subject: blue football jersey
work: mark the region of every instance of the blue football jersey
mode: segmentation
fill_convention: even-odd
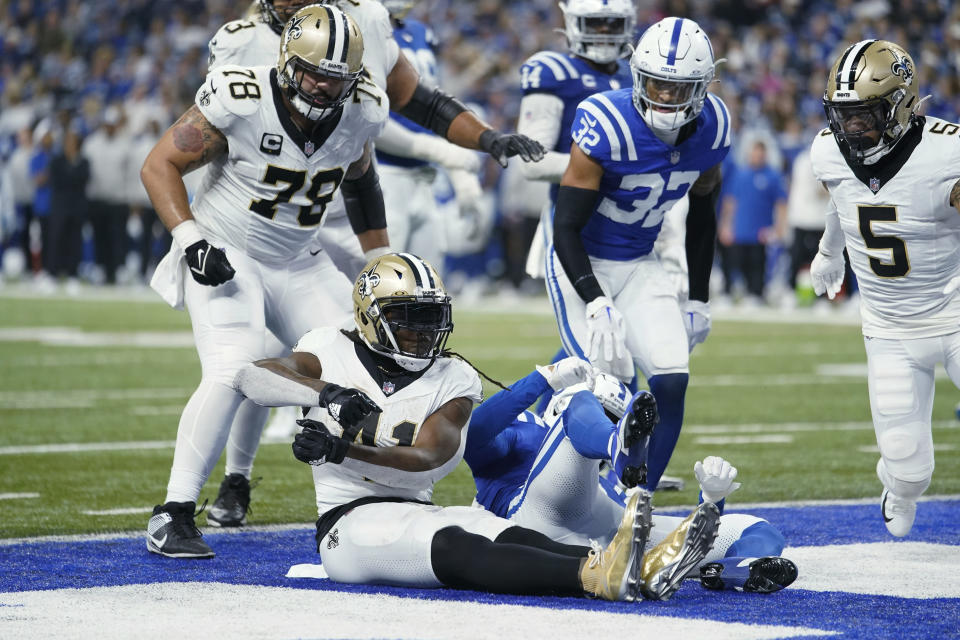
[[[564,104],[560,133],[557,143],[551,150],[563,153],[569,153],[572,142],[571,129],[577,107],[583,100],[595,93],[623,88],[632,86],[632,77],[627,60],[619,60],[615,73],[607,74],[596,70],[586,61],[570,53],[560,53],[549,51],[541,51],[530,57],[521,67],[521,86],[524,95],[539,93],[549,94],[560,98]],[[558,185],[552,184],[550,193],[551,201],[555,201]]]
[[[394,28],[394,39],[398,44],[402,55],[405,55],[420,76],[421,82],[429,86],[437,86],[437,63],[435,52],[437,41],[432,29],[419,21],[406,19]],[[378,162],[389,165],[408,167],[417,167],[427,165],[426,161],[393,155],[376,150]],[[390,117],[406,128],[419,133],[434,135],[432,132],[400,115],[391,110]]]
[[[702,172],[723,161],[729,151],[731,142],[730,119],[727,109],[720,98],[708,93],[693,133],[676,146],[666,144],[653,134],[633,104],[631,88],[594,94],[579,104],[571,131],[572,138],[581,150],[601,165],[604,173],[600,186],[600,199],[581,235],[587,254],[597,258],[624,261],[641,257],[652,250],[666,212],[683,197]]]

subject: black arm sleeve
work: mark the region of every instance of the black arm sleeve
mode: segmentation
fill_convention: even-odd
[[[580,235],[594,209],[599,195],[595,190],[560,185],[555,210],[553,235],[556,254],[567,276],[573,284],[579,296],[588,303],[604,294],[595,277]]]
[[[344,180],[341,186],[348,218],[355,234],[359,234],[369,230],[386,228],[385,207],[382,193],[374,163],[372,161],[366,172],[356,180]]]
[[[399,114],[445,138],[451,122],[460,114],[468,110],[466,106],[456,98],[445,93],[437,88],[427,88],[422,84],[418,84],[411,99],[403,108],[398,111]]]
[[[719,183],[707,194],[698,196],[691,193],[689,197],[689,209],[686,225],[686,239],[685,244],[689,275],[689,299],[707,302],[709,297],[709,281],[713,263],[717,231],[716,206],[720,190]]]

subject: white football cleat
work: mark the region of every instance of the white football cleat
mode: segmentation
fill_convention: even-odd
[[[904,537],[909,533],[915,520],[916,510],[916,501],[900,498],[885,488],[881,497],[881,509],[886,528],[893,535],[897,537]]]

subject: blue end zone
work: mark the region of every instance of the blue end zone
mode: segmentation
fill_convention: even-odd
[[[960,627],[960,598],[917,599],[835,592],[820,592],[791,588],[769,595],[706,591],[695,581],[687,581],[670,602],[658,603],[613,603],[572,598],[503,596],[468,591],[407,589],[390,587],[342,585],[326,580],[284,578],[292,564],[320,562],[314,550],[313,529],[305,529],[275,532],[208,533],[206,537],[218,555],[213,560],[174,560],[147,553],[143,537],[71,542],[28,542],[0,547],[0,592],[10,592],[168,582],[215,582],[362,593],[378,593],[437,600],[454,600],[658,615],[757,624],[801,626],[839,632],[843,638],[956,638]],[[878,505],[756,509],[750,513],[767,519],[782,531],[790,546],[814,546],[892,541],[879,517]],[[960,546],[960,501],[932,501],[921,503],[914,529],[907,540]],[[891,575],[889,579],[909,581],[911,576]]]

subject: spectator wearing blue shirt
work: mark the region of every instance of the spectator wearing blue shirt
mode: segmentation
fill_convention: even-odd
[[[730,294],[734,271],[739,271],[746,281],[747,293],[756,302],[762,301],[764,292],[764,279],[766,263],[766,245],[784,237],[786,218],[786,193],[780,172],[767,163],[767,145],[761,140],[756,140],[751,146],[747,165],[738,167],[726,185],[718,236],[720,242],[724,247],[722,265],[725,282],[725,293]]]
[[[30,174],[34,187],[33,214],[38,223],[39,229],[39,242],[35,246],[31,239],[29,243],[31,251],[31,260],[33,271],[41,273],[49,273],[50,250],[44,243],[49,241],[49,216],[51,209],[51,190],[49,170],[54,144],[54,138],[51,126],[48,121],[43,121],[34,129],[34,138],[38,143],[30,160]],[[27,229],[28,239],[31,231]]]

